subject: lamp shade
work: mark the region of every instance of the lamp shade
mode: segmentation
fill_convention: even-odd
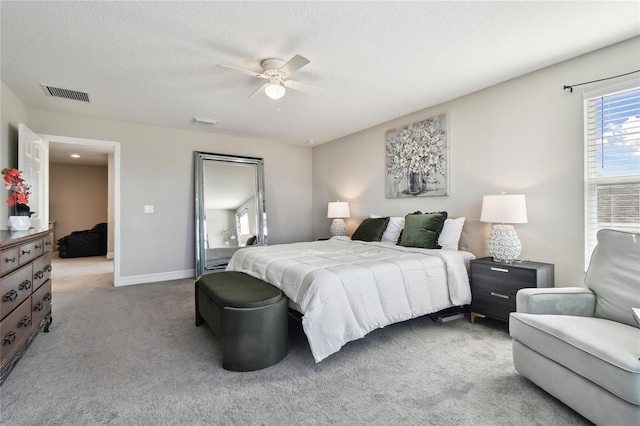
[[[349,205],[348,202],[343,202],[338,201],[334,202],[328,202],[328,211],[327,218],[346,218],[350,217]]]
[[[500,195],[487,195],[483,197],[482,209],[481,214],[480,221],[487,222],[508,224],[515,223],[527,223],[527,218],[525,196],[521,194],[502,194]]]

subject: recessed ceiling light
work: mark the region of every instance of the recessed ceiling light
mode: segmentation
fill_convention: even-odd
[[[80,155],[78,154],[71,154],[70,156],[73,158],[80,158]]]

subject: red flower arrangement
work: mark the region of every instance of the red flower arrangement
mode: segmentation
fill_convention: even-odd
[[[27,216],[31,215],[29,207],[27,205],[29,201],[30,188],[21,177],[22,172],[14,168],[6,168],[2,170],[4,186],[6,188],[12,192],[6,202],[11,207],[15,206],[17,215]]]

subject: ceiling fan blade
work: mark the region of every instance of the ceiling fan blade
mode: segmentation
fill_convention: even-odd
[[[262,73],[246,70],[230,66],[224,65],[220,65],[220,64],[216,67],[223,68],[224,68],[241,72],[248,75],[259,78],[266,78]]]
[[[285,87],[300,91],[309,94],[314,95],[318,95],[322,93],[324,89],[317,88],[317,87],[291,80],[285,80],[284,85]]]
[[[258,93],[264,90],[268,84],[269,83],[266,83],[262,85],[252,93],[250,94],[248,98],[250,98],[257,94]]]
[[[283,72],[287,75],[290,75],[309,63],[310,61],[306,58],[300,55],[296,55],[282,66],[278,70]]]

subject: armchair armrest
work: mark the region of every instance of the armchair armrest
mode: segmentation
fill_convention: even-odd
[[[554,288],[527,288],[519,290],[516,295],[516,308],[517,312],[536,314],[559,315],[593,316],[595,311],[596,297],[594,293],[586,288],[574,287]]]

